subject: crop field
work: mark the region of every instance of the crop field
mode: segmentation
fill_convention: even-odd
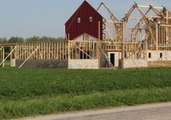
[[[0,68],[0,119],[6,119],[24,117],[29,116],[33,116],[43,114],[47,114],[72,111],[82,110],[103,108],[121,106],[127,106],[131,105],[151,103],[171,101],[171,68],[158,68],[138,69],[116,70],[111,69],[89,70],[78,70],[56,69],[35,69],[25,68],[21,69],[13,68]]]

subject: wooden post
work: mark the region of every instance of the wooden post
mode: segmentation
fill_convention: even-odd
[[[2,67],[4,67],[4,63],[5,55],[5,50],[4,45],[2,49],[3,53],[3,56]],[[1,66],[1,65],[0,64],[0,66]]]
[[[15,52],[15,50],[11,53],[10,58],[10,67],[11,65],[13,53]],[[10,49],[10,51],[14,48],[11,46]]]
[[[61,61],[62,51],[62,45],[60,40],[59,45],[59,51],[60,55],[59,53],[59,58]]]
[[[167,9],[166,14],[166,43],[164,44],[168,44],[169,40],[169,35],[168,37],[169,33],[169,30],[167,24],[168,26],[169,21],[168,16],[169,18],[169,11]]]
[[[99,47],[101,47],[100,43],[101,35],[101,24],[99,20],[98,25],[98,40],[96,44],[96,55],[98,56],[96,56],[98,60],[98,66],[100,69],[100,61],[101,57],[100,56],[100,52]]]
[[[71,58],[70,53],[71,48],[70,50],[71,45],[70,47],[70,41],[69,40],[67,41],[68,45],[68,60],[72,59]]]
[[[121,65],[122,63],[121,68],[125,67],[124,66],[124,46],[125,32],[125,22],[122,22],[122,42],[120,43],[122,43],[121,56]]]
[[[158,38],[159,34],[158,27],[158,23],[155,23],[156,27],[156,50],[158,50],[158,46],[159,36]]]

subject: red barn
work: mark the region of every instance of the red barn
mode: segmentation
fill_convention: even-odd
[[[86,1],[84,1],[81,5],[76,11],[65,24],[65,30],[67,38],[67,39],[72,40],[81,35],[85,33],[92,36],[93,37],[98,38],[102,40],[103,36],[103,32],[102,28],[103,22],[103,18],[90,4]]]

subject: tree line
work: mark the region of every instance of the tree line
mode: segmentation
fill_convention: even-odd
[[[56,38],[50,37],[43,36],[45,37],[34,36],[29,38],[16,37],[12,37],[8,39],[6,38],[0,38],[0,43],[28,43],[28,42],[30,43],[37,42],[35,43],[40,42],[50,42],[63,41],[66,39],[64,38],[60,37]]]

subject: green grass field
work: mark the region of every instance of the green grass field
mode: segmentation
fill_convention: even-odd
[[[0,68],[0,119],[18,118],[19,117],[32,116],[41,114],[45,114],[62,112],[79,110],[103,108],[119,106],[126,106],[131,105],[151,103],[171,101],[171,68],[161,68],[139,69],[115,70],[102,69],[98,70],[78,70],[56,69],[30,69],[4,68]]]

